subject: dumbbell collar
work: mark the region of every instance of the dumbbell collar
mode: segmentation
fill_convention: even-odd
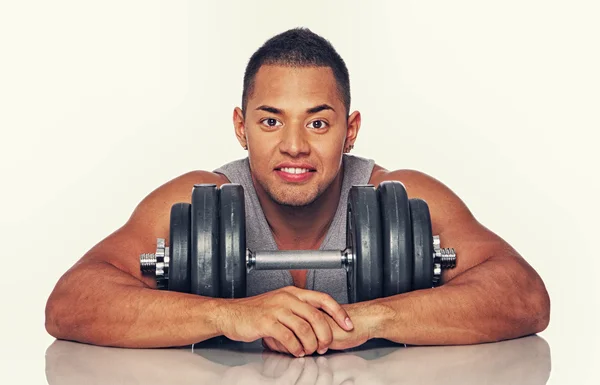
[[[169,271],[169,263],[170,259],[169,252],[169,248],[165,246],[165,239],[161,238],[158,238],[156,251],[154,254],[150,253],[145,253],[140,255],[140,261],[142,274],[149,273],[154,273],[158,289],[165,289],[168,287]]]
[[[454,248],[441,248],[440,243],[440,239],[437,235],[433,237],[434,256],[433,254],[434,262],[434,267],[433,282],[434,286],[440,285],[439,284],[441,280],[442,269],[454,268],[456,264],[456,254]]]

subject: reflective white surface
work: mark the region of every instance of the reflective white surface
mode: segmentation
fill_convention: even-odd
[[[264,350],[259,343],[222,345],[210,344],[196,345],[189,348],[167,349],[127,349],[100,347],[65,341],[56,341],[46,350],[46,374],[49,385],[110,384],[315,384],[323,385],[344,384],[429,384],[433,385],[496,384],[542,385],[547,383],[551,370],[551,351],[546,341],[537,335],[524,338],[489,344],[466,346],[420,347],[406,347],[385,342],[373,341],[362,347],[343,352],[334,352],[302,358],[296,358]]]

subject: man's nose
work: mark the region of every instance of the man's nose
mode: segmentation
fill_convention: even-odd
[[[308,154],[310,152],[310,148],[307,136],[308,134],[305,129],[301,124],[289,124],[281,130],[282,134],[280,145],[280,151],[294,157],[304,154]]]

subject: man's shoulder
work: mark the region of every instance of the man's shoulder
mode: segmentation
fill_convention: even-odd
[[[402,183],[406,189],[409,197],[438,198],[445,195],[452,194],[450,190],[440,181],[432,176],[420,171],[413,169],[403,169],[389,170],[379,165],[375,164],[370,179],[369,183],[377,187],[381,183],[385,181],[398,181]]]
[[[372,171],[369,183],[376,186],[385,181],[399,181],[406,185],[410,185],[417,187],[422,184],[436,182],[434,178],[420,171],[412,169],[403,169],[389,170],[377,164],[375,164]]]
[[[210,171],[202,170],[192,170],[176,177],[170,182],[178,185],[209,184],[214,184],[220,187],[221,185],[229,183],[229,181],[226,176],[220,173]]]
[[[455,226],[467,226],[476,222],[469,209],[459,196],[443,183],[432,176],[420,171],[412,169],[403,169],[390,171],[375,164],[371,177],[370,184],[376,186],[385,181],[399,181],[404,185],[409,199],[418,198],[424,200],[427,204],[431,213],[433,230],[435,234],[439,234],[445,229]]]

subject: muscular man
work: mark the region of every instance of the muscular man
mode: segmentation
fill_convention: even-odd
[[[375,337],[408,344],[472,344],[508,339],[543,331],[549,323],[550,302],[545,286],[536,272],[509,244],[476,220],[458,196],[436,179],[415,170],[389,170],[367,159],[350,154],[362,125],[359,111],[350,112],[349,75],[343,60],[326,40],[306,29],[293,29],[269,39],[250,59],[245,73],[242,106],[232,112],[236,138],[249,155],[213,171],[191,171],[164,184],[145,197],[125,224],[89,250],[58,282],[46,306],[46,329],[53,337],[93,344],[122,347],[160,347],[188,345],[221,335],[243,342],[261,339],[268,348],[297,356],[353,347]],[[155,290],[155,280],[141,276],[138,255],[154,248],[156,237],[168,240],[170,208],[176,202],[190,202],[192,185],[202,183],[240,183],[244,186],[248,223],[248,243],[281,250],[298,249],[343,248],[344,209],[349,187],[355,184],[374,184],[389,180],[402,181],[410,198],[418,197],[428,202],[434,234],[439,234],[442,247],[453,246],[460,257],[456,268],[443,273],[441,286],[347,305],[344,280],[329,276],[323,271],[258,271],[262,275],[248,277],[249,297],[236,299],[211,298],[190,294]]]

